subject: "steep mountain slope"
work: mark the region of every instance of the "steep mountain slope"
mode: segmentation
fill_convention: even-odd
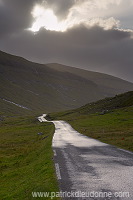
[[[78,75],[82,77],[92,81],[97,85],[101,92],[104,96],[105,97],[110,96],[114,96],[116,94],[120,94],[128,91],[132,91],[133,89],[133,83],[128,82],[116,77],[109,75],[101,73],[84,70],[77,68],[66,66],[59,64],[55,63],[51,63],[46,65],[50,67],[50,68],[55,69],[59,71],[65,72],[69,72],[73,74]]]
[[[60,65],[60,71],[57,67],[57,65],[44,65],[31,62],[24,59],[20,57],[14,56],[0,51],[0,99],[1,113],[6,113],[7,109],[9,114],[11,110],[18,113],[27,112],[33,111],[34,112],[52,112],[75,108],[83,105],[89,102],[95,101],[100,99],[106,96],[111,96],[118,93],[122,90],[126,91],[133,90],[133,84],[110,76],[98,73],[94,73],[92,77],[92,72],[87,71]],[[27,111],[24,107],[28,108]],[[121,87],[118,86],[121,85]]]

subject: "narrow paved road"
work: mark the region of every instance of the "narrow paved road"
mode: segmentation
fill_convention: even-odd
[[[67,123],[63,121],[52,121],[55,125],[56,130],[53,139],[53,144],[54,158],[57,177],[59,181],[60,189],[63,193],[64,197],[63,199],[96,200],[133,200],[133,153],[112,146],[90,138],[80,134],[76,131]],[[69,198],[64,198],[66,196],[71,197]]]

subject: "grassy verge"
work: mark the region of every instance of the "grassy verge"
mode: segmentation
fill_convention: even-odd
[[[54,114],[50,114],[50,117],[54,119],[59,119],[64,120],[70,123],[74,129],[75,129],[79,132],[85,135],[99,140],[106,143],[128,150],[133,151],[133,107],[127,107],[129,108],[116,109],[104,114],[97,113],[91,114],[86,114],[75,111],[74,110],[69,112],[60,113]]]
[[[2,189],[0,195],[0,199],[5,200],[20,200],[41,199],[39,198],[32,198],[32,192],[58,192],[58,185],[56,179],[54,168],[53,159],[52,161],[53,153],[51,147],[52,139],[54,131],[54,125],[50,123],[41,123],[34,117],[23,117],[15,118],[11,117],[13,118],[8,118],[0,122],[0,131],[1,143],[0,141],[1,149],[1,179],[0,188]],[[43,135],[38,135],[39,131],[43,133]],[[44,199],[49,199],[48,197]]]

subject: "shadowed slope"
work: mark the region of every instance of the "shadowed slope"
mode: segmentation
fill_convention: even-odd
[[[52,112],[71,109],[79,107],[89,102],[95,101],[100,99],[106,96],[111,96],[120,92],[122,90],[120,89],[127,91],[133,89],[133,84],[107,75],[87,71],[69,67],[60,65],[60,71],[56,65],[52,64],[52,66],[39,64],[28,61],[20,57],[14,56],[0,51],[0,98],[1,113],[14,113],[22,113],[24,109],[20,107],[15,106],[16,103],[30,109],[24,112],[27,112]],[[9,103],[9,101],[15,103],[15,104]],[[121,89],[118,85],[122,85]],[[106,92],[104,89],[106,85]],[[13,107],[11,109],[7,107]],[[103,84],[105,86],[100,86]],[[116,84],[116,89],[114,87]],[[109,81],[111,78],[111,82]],[[5,102],[3,101],[8,100]]]

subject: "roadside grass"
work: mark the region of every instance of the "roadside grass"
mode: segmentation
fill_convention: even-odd
[[[79,108],[79,112],[74,112],[74,110],[72,111],[60,113],[55,113],[48,115],[53,119],[57,119],[64,120],[71,124],[73,128],[82,134],[83,134],[92,138],[97,139],[101,141],[127,150],[133,151],[133,107],[128,107],[126,108],[116,109],[104,114],[98,113],[88,114],[80,113],[80,109]]]
[[[52,147],[51,147],[54,130],[54,125],[51,123],[40,123],[36,117],[32,117],[26,116],[28,117],[14,117],[6,118],[0,122],[0,134],[1,140],[0,144],[1,148],[1,174],[0,172],[1,179],[0,186],[1,190],[0,195],[0,199],[5,200],[27,200],[34,199],[32,196],[32,192],[57,192],[59,191],[54,168]],[[39,131],[43,133],[43,135],[38,135]],[[44,199],[50,199],[49,197]],[[35,199],[40,199],[39,197]]]

